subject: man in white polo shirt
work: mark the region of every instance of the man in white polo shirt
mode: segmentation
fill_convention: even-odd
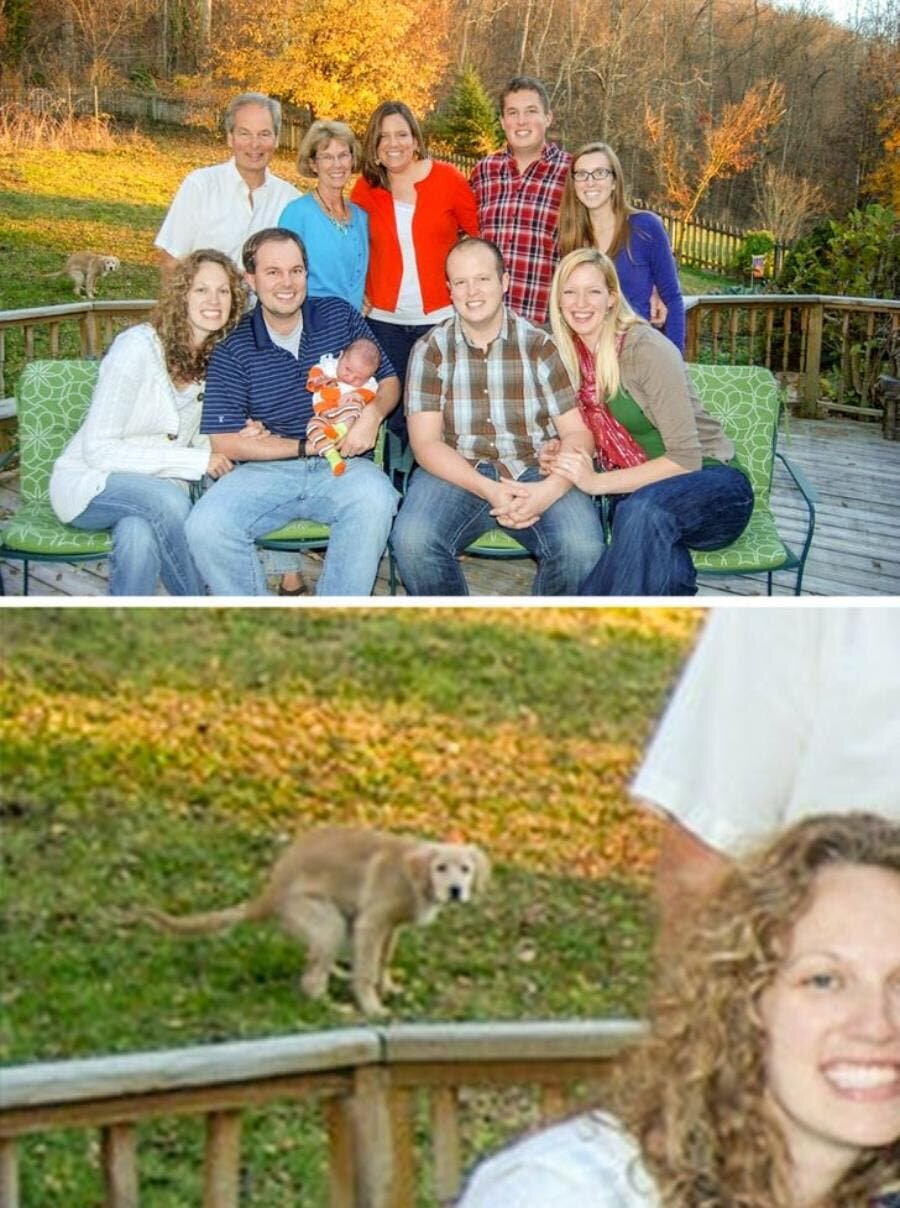
[[[241,249],[248,236],[259,230],[276,226],[285,205],[301,195],[293,185],[270,172],[268,166],[278,144],[281,122],[281,107],[278,101],[259,93],[245,93],[234,98],[227,107],[224,116],[224,128],[232,157],[227,162],[195,170],[187,175],[177,192],[155,240],[163,271],[167,271],[178,257],[202,248],[212,248],[224,252],[241,268]]]
[[[832,812],[866,810],[900,823],[900,611],[888,605],[853,607],[825,605],[764,607],[755,603],[750,608],[722,605],[713,610],[656,731],[632,787],[633,795],[665,818],[657,880],[664,934],[674,935],[682,925],[685,910],[713,885],[733,860],[804,817]]]

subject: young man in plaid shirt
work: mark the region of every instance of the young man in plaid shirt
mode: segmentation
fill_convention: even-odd
[[[497,246],[481,238],[468,238],[457,244],[447,256],[447,278],[455,314],[416,343],[410,359],[405,394],[410,442],[418,464],[394,526],[391,542],[403,584],[410,595],[468,595],[458,555],[483,533],[500,527],[511,530],[539,563],[533,591],[538,595],[574,595],[603,550],[602,529],[592,500],[557,474],[541,476],[537,457],[543,442],[558,436],[565,448],[593,452],[593,441],[582,420],[570,380],[549,334],[508,310],[503,300],[509,279]]]
[[[546,141],[546,133],[552,121],[548,95],[542,82],[526,75],[511,79],[500,98],[501,122],[509,143],[506,149],[483,158],[474,168],[470,182],[476,197],[481,235],[499,246],[510,274],[510,286],[507,302],[513,311],[540,325],[546,322],[551,281],[558,254],[557,224],[564,183],[573,157],[557,145]]]

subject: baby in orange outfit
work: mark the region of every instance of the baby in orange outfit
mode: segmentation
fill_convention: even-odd
[[[354,341],[337,357],[331,354],[323,356],[308,376],[307,388],[313,395],[314,414],[308,423],[307,436],[316,454],[327,458],[334,475],[343,474],[347,466],[335,444],[347,431],[366,405],[375,397],[377,382],[373,375],[381,360],[380,350],[373,340],[361,338]]]

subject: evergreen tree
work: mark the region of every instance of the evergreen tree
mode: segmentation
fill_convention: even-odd
[[[427,135],[450,153],[478,158],[495,150],[502,144],[504,138],[494,105],[486,91],[474,67],[467,63],[458,74],[451,93],[427,123]]]

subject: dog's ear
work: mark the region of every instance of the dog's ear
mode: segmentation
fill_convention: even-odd
[[[475,866],[475,877],[473,881],[473,891],[479,893],[485,892],[490,878],[491,868],[489,859],[482,849],[474,845],[470,845],[467,850],[470,854]]]
[[[432,846],[423,844],[415,847],[404,853],[403,862],[410,878],[417,889],[423,894],[427,896],[432,893],[431,872],[431,866],[434,854]]]

